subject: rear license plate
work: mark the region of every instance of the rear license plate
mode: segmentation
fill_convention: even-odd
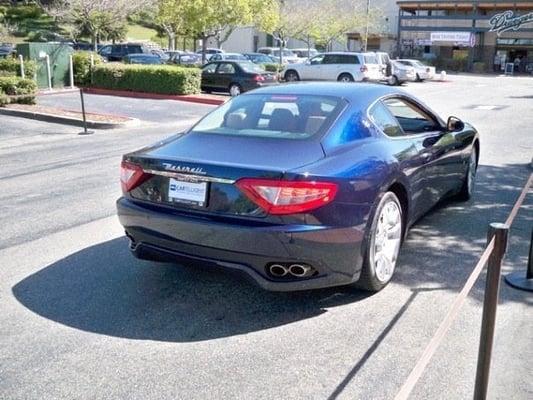
[[[202,207],[206,205],[207,189],[207,182],[192,182],[182,181],[171,178],[169,180],[169,189],[168,194],[169,200],[188,204],[197,205]]]

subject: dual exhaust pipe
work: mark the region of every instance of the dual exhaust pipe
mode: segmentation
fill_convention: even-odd
[[[310,266],[303,264],[292,264],[287,266],[280,264],[271,264],[268,269],[270,274],[276,278],[280,278],[285,277],[289,275],[294,277],[301,278],[310,276],[314,273],[314,269]]]

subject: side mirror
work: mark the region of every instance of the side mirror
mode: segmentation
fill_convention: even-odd
[[[447,130],[450,132],[455,132],[463,130],[465,125],[464,124],[459,118],[452,116],[451,115],[448,119],[447,124]]]

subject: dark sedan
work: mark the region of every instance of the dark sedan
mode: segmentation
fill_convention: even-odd
[[[139,54],[131,54],[124,56],[123,61],[124,63],[133,64],[152,64],[159,65],[165,63],[159,55],[151,54],[146,54],[143,53]]]
[[[249,61],[216,61],[206,64],[202,69],[202,78],[201,87],[205,92],[218,91],[229,92],[231,96],[236,96],[242,93],[253,89],[278,83],[277,76],[273,73],[267,72],[261,67]]]
[[[450,196],[466,201],[472,194],[480,147],[478,133],[472,126],[454,117],[444,121],[420,101],[400,90],[380,85],[347,85],[340,83],[307,83],[264,88],[234,98],[210,113],[188,131],[123,157],[121,178],[123,195],[117,202],[119,219],[130,239],[132,254],[143,259],[208,265],[246,273],[265,289],[283,291],[317,288],[355,283],[366,290],[377,291],[387,285],[393,276],[401,244],[409,227],[443,198]]]

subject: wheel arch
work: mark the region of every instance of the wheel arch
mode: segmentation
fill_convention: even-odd
[[[357,80],[354,78],[356,78],[353,73],[347,71],[343,71],[339,73],[337,77],[337,80],[338,82],[343,75],[347,75],[350,76],[353,81]]]
[[[410,205],[408,192],[405,186],[399,181],[396,181],[390,185],[386,191],[389,191],[395,194],[400,202],[402,208],[403,226],[403,231],[404,229],[403,236],[407,232],[409,220],[410,211],[409,209]]]

